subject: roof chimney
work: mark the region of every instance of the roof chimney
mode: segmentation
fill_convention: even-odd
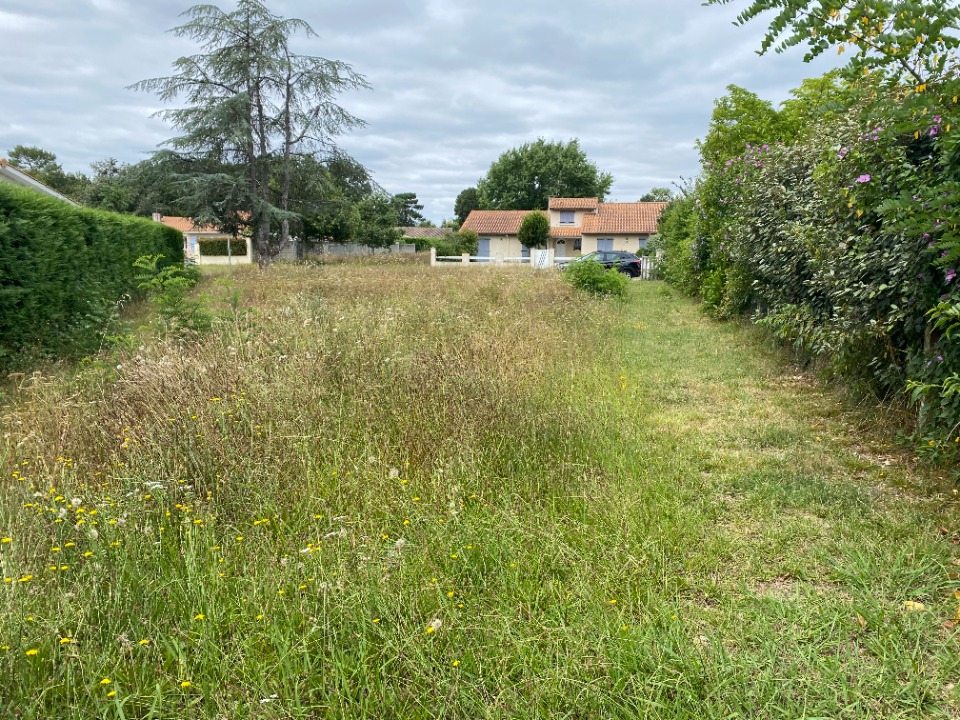
[[[161,223],[163,219],[163,215],[162,214],[158,212],[153,212],[152,217],[153,221],[160,223]]]

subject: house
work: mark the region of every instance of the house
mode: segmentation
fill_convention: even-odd
[[[200,264],[216,265],[235,264],[248,264],[253,262],[253,252],[251,237],[236,238],[214,226],[196,226],[190,218],[174,216],[166,217],[159,213],[153,213],[153,220],[175,229],[182,233],[184,238],[184,252],[187,259]],[[232,251],[239,241],[244,241],[246,250],[244,254],[227,254],[227,244],[231,239],[233,243],[229,246]],[[215,253],[203,251],[203,246],[212,241],[220,241]]]
[[[64,201],[75,206],[80,205],[78,203],[36,179],[27,173],[9,164],[7,160],[0,158],[0,182],[5,182],[14,184],[31,189],[54,198]]]
[[[556,258],[571,257],[599,250],[620,250],[637,252],[645,248],[650,236],[656,233],[657,224],[666,202],[602,203],[596,198],[550,198],[546,214],[550,221],[550,240],[547,248],[554,250]],[[460,229],[475,231],[479,238],[479,257],[529,258],[529,249],[519,243],[518,232],[524,217],[534,211],[473,210]]]

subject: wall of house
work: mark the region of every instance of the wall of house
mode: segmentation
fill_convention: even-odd
[[[551,226],[570,227],[578,227],[582,225],[584,216],[588,214],[596,214],[592,211],[578,210],[574,210],[574,221],[573,225],[560,223],[561,214],[561,210],[548,210],[547,212]]]
[[[516,236],[491,236],[481,235],[481,237],[490,237],[490,249],[489,256],[494,259],[496,256],[509,257],[521,257],[522,251],[522,246]]]
[[[597,251],[597,240],[601,238],[613,238],[613,250],[619,251],[636,252],[641,248],[645,246],[650,236],[604,234],[600,235],[587,235],[582,238],[582,254]]]

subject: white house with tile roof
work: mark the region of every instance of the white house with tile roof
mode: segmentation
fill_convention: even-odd
[[[550,223],[550,238],[548,249],[553,249],[557,258],[572,257],[599,250],[617,250],[637,252],[643,249],[652,235],[656,233],[657,224],[666,202],[602,203],[596,198],[550,198],[547,213]],[[519,243],[518,232],[524,217],[533,211],[473,210],[460,229],[475,231],[479,238],[478,256],[483,257],[528,257],[530,251]]]

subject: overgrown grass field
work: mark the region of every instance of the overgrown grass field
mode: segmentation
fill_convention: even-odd
[[[13,378],[2,409],[0,508],[0,718],[958,718],[958,497],[932,470],[914,467],[838,396],[798,373],[749,329],[714,323],[657,283],[634,283],[624,304],[586,299],[551,274],[377,263],[235,271],[236,297],[210,333],[188,344],[141,335],[142,344],[63,372]],[[224,291],[210,278],[201,289],[213,297]]]

